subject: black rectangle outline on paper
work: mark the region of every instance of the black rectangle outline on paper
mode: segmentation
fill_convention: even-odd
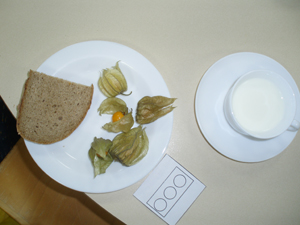
[[[193,183],[194,181],[194,179],[193,179],[177,166],[175,166],[175,167],[172,171],[168,176],[157,189],[149,199],[148,198],[147,205],[151,208],[156,212],[162,216],[162,217],[166,217],[167,215],[176,204],[189,188]],[[192,181],[188,187],[186,189],[176,201],[173,205],[167,212],[165,215],[163,215],[153,207],[149,203],[149,202],[151,199],[163,185],[166,181],[171,175],[175,170],[176,168],[181,171],[184,175],[191,179]]]

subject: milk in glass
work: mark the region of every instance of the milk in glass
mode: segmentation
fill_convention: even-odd
[[[256,133],[262,133],[272,129],[276,127],[280,122],[284,116],[285,105],[283,96],[279,88],[272,82],[268,80],[263,78],[258,78],[257,77],[246,80],[238,86],[233,94],[232,99],[232,105],[233,113],[237,121],[245,130]]]

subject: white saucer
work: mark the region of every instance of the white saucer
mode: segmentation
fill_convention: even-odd
[[[300,120],[300,96],[298,88],[292,77],[284,67],[274,60],[266,56],[260,54],[247,52],[243,52],[226,56],[215,63],[209,68],[200,81],[196,94],[195,101],[195,109],[197,120],[202,133],[208,142],[219,152],[225,156],[234,160],[244,162],[258,162],[270,159],[283,151],[293,140],[296,135],[297,131],[287,131],[275,138],[267,140],[256,140],[248,138],[234,131],[228,124],[224,116],[223,109],[223,102],[226,94],[230,87],[238,77],[252,70],[269,70],[279,74],[286,79],[293,89],[296,96],[297,108],[295,119]]]

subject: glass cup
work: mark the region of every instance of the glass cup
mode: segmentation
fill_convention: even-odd
[[[237,79],[226,95],[224,102],[224,113],[227,121],[233,129],[240,133],[249,137],[261,139],[269,139],[277,136],[288,130],[291,131],[297,131],[299,128],[299,121],[295,120],[296,108],[296,101],[294,92],[287,81],[281,76],[271,71],[263,70],[255,70],[243,75]]]

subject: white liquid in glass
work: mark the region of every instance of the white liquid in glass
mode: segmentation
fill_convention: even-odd
[[[239,85],[233,94],[232,101],[233,112],[235,117],[237,121],[245,130],[256,133],[263,133],[268,131],[276,127],[280,122],[283,118],[285,109],[284,99],[280,90],[274,83],[266,79],[260,78],[252,78],[247,80]]]

